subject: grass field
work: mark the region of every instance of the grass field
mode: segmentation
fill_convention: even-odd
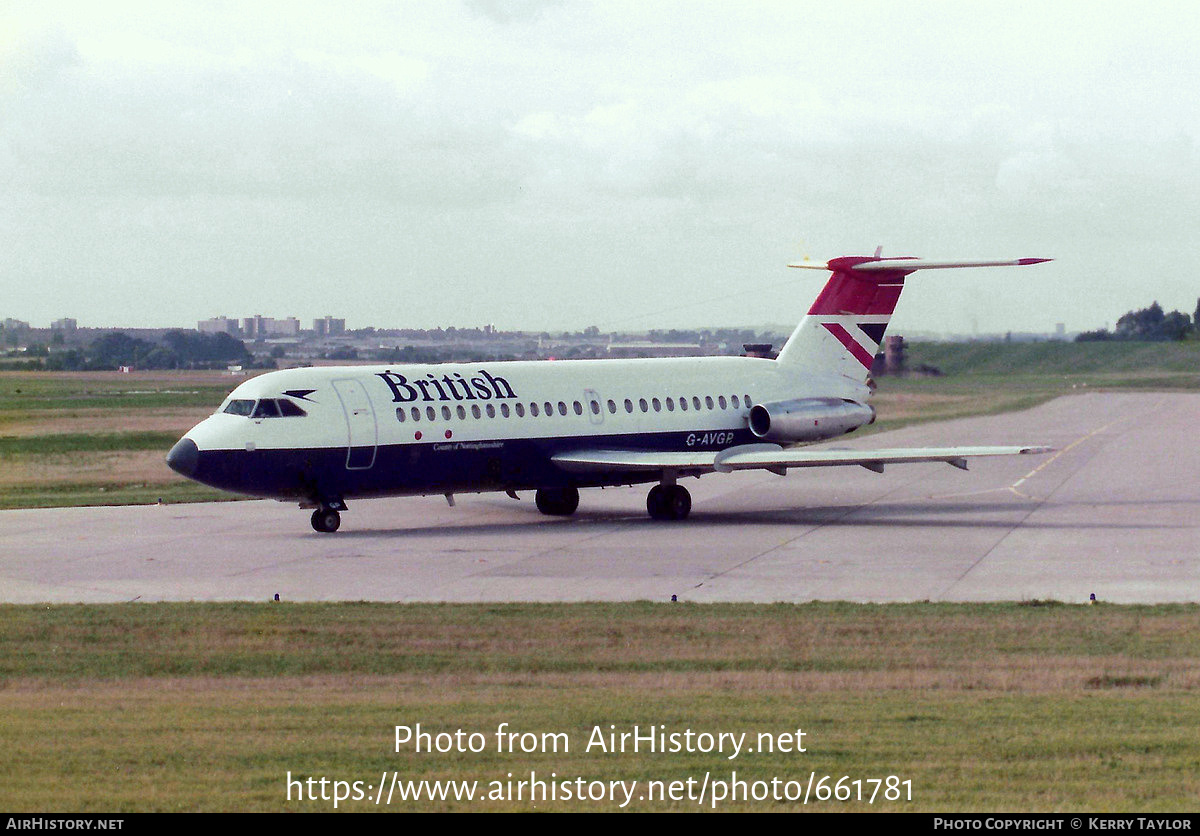
[[[0,371],[0,508],[78,505],[207,501],[234,497],[189,482],[166,468],[164,456],[176,439],[213,410],[242,378],[216,372],[52,373]],[[867,432],[878,432],[920,421],[938,420],[1028,408],[1057,396],[1096,388],[1200,389],[1200,343],[1041,343],[917,344],[909,347],[910,363],[936,365],[947,374],[935,378],[881,379],[875,398],[879,419]]]
[[[1174,811],[1194,809],[1200,781],[1196,726],[1200,711],[1200,609],[1194,606],[1082,607],[1030,602],[1006,605],[674,605],[645,603],[553,605],[177,604],[0,608],[0,744],[7,755],[0,769],[0,805],[11,810],[329,810],[333,801],[287,801],[286,775],[378,784],[385,772],[417,780],[515,781],[535,771],[544,778],[640,781],[718,781],[809,781],[809,775],[911,781],[912,801],[810,801],[810,809],[892,809],[938,811]],[[790,733],[803,729],[806,752],[612,753],[586,748],[595,728],[619,731],[662,725],[665,732]],[[479,732],[486,741],[479,753],[395,751],[395,726],[420,724],[428,733]],[[617,802],[504,800],[393,802],[393,809],[619,809]],[[506,721],[511,731],[561,734],[559,752],[500,753],[494,733]],[[711,793],[705,802],[632,800],[629,810],[711,808]],[[753,799],[720,802],[717,809],[784,810],[802,804]],[[386,809],[360,799],[338,809]]]
[[[215,372],[92,372],[64,373],[0,372],[0,508],[205,501],[232,498],[226,494],[192,483],[173,473],[165,464],[165,453],[184,432],[211,412],[242,379]]]

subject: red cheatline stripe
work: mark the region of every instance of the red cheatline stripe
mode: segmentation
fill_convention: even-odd
[[[822,324],[865,368],[870,369],[874,359],[871,353],[861,346],[842,325],[835,323],[822,323]]]

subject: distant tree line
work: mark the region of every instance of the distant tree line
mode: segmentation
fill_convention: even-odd
[[[49,353],[44,356],[44,368],[55,370],[109,370],[127,366],[143,369],[177,369],[222,368],[230,364],[253,365],[254,358],[241,341],[225,333],[209,334],[172,329],[163,336],[161,343],[130,336],[122,332],[112,332],[96,339],[85,348]]]
[[[1200,320],[1200,299],[1193,317],[1176,309],[1166,314],[1156,300],[1150,307],[1125,313],[1117,322],[1115,329],[1111,332],[1105,329],[1080,333],[1076,338],[1077,342],[1118,340],[1133,341],[1175,341],[1198,337],[1197,324]]]

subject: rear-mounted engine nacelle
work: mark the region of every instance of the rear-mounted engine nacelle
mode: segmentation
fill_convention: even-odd
[[[850,400],[834,398],[809,398],[753,405],[749,417],[749,426],[755,436],[766,441],[789,442],[815,441],[841,436],[875,420],[875,411],[873,407]]]

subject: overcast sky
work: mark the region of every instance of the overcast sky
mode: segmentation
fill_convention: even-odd
[[[0,313],[42,326],[68,315],[85,325],[188,326],[213,315],[345,316],[348,326],[436,327],[493,324],[506,329],[616,329],[795,322],[818,292],[824,274],[786,269],[788,260],[871,253],[933,257],[1054,257],[1055,263],[1022,269],[930,272],[912,277],[897,312],[894,330],[989,331],[1097,328],[1153,300],[1192,313],[1200,293],[1200,182],[1194,145],[1200,123],[1200,4],[1157,2],[601,2],[474,0],[399,3],[79,2],[0,0]]]

